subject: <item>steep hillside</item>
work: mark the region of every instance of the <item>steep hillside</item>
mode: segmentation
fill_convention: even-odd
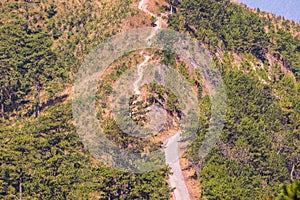
[[[148,120],[146,113],[149,106],[156,103],[166,110],[169,122],[163,131],[149,140],[132,137],[120,130],[111,115],[112,89],[116,81],[121,78],[123,73],[143,63],[143,53],[149,58],[147,62],[153,64],[161,63],[170,66],[186,78],[199,98],[200,120],[197,136],[185,155],[185,179],[192,199],[244,199],[283,198],[285,191],[297,193],[299,182],[291,183],[300,179],[300,82],[300,51],[299,24],[225,0],[172,0],[173,12],[169,15],[169,2],[160,0],[148,2],[147,10],[138,9],[140,0],[113,1],[109,0],[89,0],[77,1],[40,0],[26,1],[2,0],[0,5],[0,187],[0,199],[172,199],[172,191],[167,182],[170,170],[167,166],[161,170],[136,174],[123,172],[106,166],[94,158],[82,143],[76,131],[72,114],[72,86],[77,70],[92,49],[107,38],[120,32],[131,28],[155,26],[157,18],[162,22],[159,26],[166,27],[190,35],[209,51],[221,74],[226,88],[227,102],[227,112],[224,129],[216,147],[204,158],[198,156],[199,149],[208,130],[211,101],[207,87],[197,75],[190,72],[189,63],[185,63],[173,52],[160,51],[148,49],[142,52],[131,52],[113,63],[99,82],[96,111],[99,122],[105,124],[105,134],[121,148],[137,151],[148,151],[159,148],[163,145],[161,138],[178,128],[180,113],[178,98],[169,89],[154,84],[150,84],[139,88],[143,95],[133,96],[130,106],[133,120],[142,127]],[[287,184],[283,188],[280,195],[281,184]],[[154,13],[156,17],[151,16],[149,12]]]
[[[71,85],[74,79],[74,75],[85,57],[95,45],[101,42],[106,38],[124,29],[136,26],[135,17],[144,21],[138,26],[150,26],[150,17],[141,15],[137,8],[136,2],[128,1],[1,1],[0,54],[1,89],[0,150],[0,199],[128,199],[167,199],[169,195],[169,189],[166,181],[167,170],[138,174],[126,173],[106,167],[92,157],[84,148],[76,132],[72,117],[71,96]]]
[[[205,47],[209,48],[222,73],[227,90],[227,115],[224,130],[216,148],[205,158],[199,158],[197,151],[206,132],[206,126],[201,126],[199,130],[199,141],[195,141],[188,154],[192,167],[198,170],[197,176],[202,184],[202,199],[257,199],[278,194],[280,185],[300,178],[299,153],[299,77],[300,40],[287,30],[280,29],[272,20],[265,20],[249,10],[225,0],[218,1],[193,0],[195,1],[176,1],[177,14],[169,17],[169,27],[187,32],[201,42]],[[292,30],[297,30],[297,25],[291,27]],[[209,114],[202,118],[209,119]],[[208,120],[202,123],[207,124]]]

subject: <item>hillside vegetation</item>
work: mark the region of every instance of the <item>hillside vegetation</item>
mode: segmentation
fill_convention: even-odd
[[[166,180],[167,170],[138,174],[126,173],[106,167],[92,158],[84,148],[76,132],[73,122],[69,88],[74,79],[74,75],[84,58],[94,46],[108,37],[122,30],[124,24],[131,24],[124,19],[128,17],[133,17],[138,14],[137,8],[132,10],[132,1],[1,1],[0,52],[1,73],[0,98],[1,107],[0,132],[0,199],[13,199],[18,198],[29,199],[169,199],[169,189]]]
[[[168,187],[167,179],[169,172],[168,166],[158,171],[136,174],[123,172],[109,168],[92,157],[80,140],[73,122],[71,100],[72,96],[71,87],[76,73],[87,54],[98,44],[107,38],[131,27],[141,27],[150,26],[151,18],[137,9],[138,1],[130,0],[115,1],[107,0],[60,1],[56,0],[30,0],[26,1],[2,0],[0,4],[0,188],[0,199],[170,199],[172,189]],[[300,50],[299,25],[282,19],[276,21],[275,16],[249,9],[228,0],[174,0],[173,4],[176,12],[168,17],[169,28],[191,35],[209,50],[222,75],[227,95],[227,113],[224,130],[216,146],[205,159],[198,156],[198,150],[209,127],[210,109],[210,98],[204,84],[188,72],[188,64],[181,63],[180,59],[171,52],[151,52],[164,64],[174,66],[197,89],[201,113],[197,136],[185,155],[195,173],[190,179],[200,182],[201,199],[299,199],[300,160],[300,82]],[[99,122],[112,125],[105,129],[105,133],[122,148],[140,148],[150,144],[153,149],[158,148],[159,144],[129,137],[116,127],[113,120],[106,115],[113,84],[124,71],[140,62],[141,58],[132,53],[115,63],[99,83],[99,90],[97,94]],[[171,94],[167,89],[150,85],[151,92],[159,94]],[[163,99],[169,108],[173,108],[177,101],[176,97]],[[167,4],[159,2],[153,10],[165,12]]]
[[[299,73],[300,41],[298,37],[293,37],[291,33],[283,29],[275,28],[274,24],[243,8],[226,0],[198,0],[186,1],[176,2],[177,13],[169,18],[169,27],[187,32],[200,41],[205,47],[209,48],[222,73],[223,80],[227,89],[227,112],[226,121],[222,136],[213,151],[205,158],[199,158],[197,153],[207,129],[210,114],[203,112],[202,124],[199,128],[199,138],[194,143],[187,154],[192,166],[198,170],[197,176],[202,184],[202,199],[253,199],[264,198],[277,195],[281,184],[288,183],[300,178],[300,133],[299,129],[300,119]],[[205,103],[203,109],[208,105],[207,98],[202,98]]]

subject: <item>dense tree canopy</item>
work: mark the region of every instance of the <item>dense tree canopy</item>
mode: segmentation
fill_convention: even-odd
[[[134,16],[140,12],[132,6],[133,1],[97,1],[84,0],[80,3],[72,1],[11,1],[0,2],[0,151],[0,199],[12,199],[16,198],[29,199],[169,199],[171,190],[166,182],[169,172],[167,167],[158,171],[133,174],[111,169],[93,158],[81,142],[74,126],[70,101],[71,91],[70,83],[74,80],[74,75],[84,58],[95,45],[110,36],[122,30],[123,22],[126,18]],[[177,11],[168,18],[169,28],[188,33],[211,52],[212,57],[222,74],[227,96],[227,112],[224,129],[216,146],[205,159],[199,157],[198,152],[209,126],[211,100],[206,87],[201,79],[190,73],[188,64],[181,61],[175,54],[166,51],[153,53],[161,63],[174,67],[185,77],[198,93],[200,112],[200,122],[196,138],[186,153],[190,166],[196,171],[194,178],[201,183],[201,199],[214,199],[299,199],[300,159],[300,70],[300,39],[284,28],[228,0],[177,0],[171,2]],[[161,148],[159,144],[132,137],[121,131],[112,118],[106,112],[109,105],[109,97],[113,92],[113,83],[132,65],[136,66],[139,60],[138,56],[126,55],[107,75],[100,83],[96,97],[99,122],[104,123],[105,134],[122,148],[138,149],[147,145],[154,149]],[[169,112],[173,112],[179,109],[176,95],[164,88],[151,84],[150,90],[164,101]]]

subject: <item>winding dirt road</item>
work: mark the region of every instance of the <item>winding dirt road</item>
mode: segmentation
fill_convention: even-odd
[[[161,28],[162,28],[163,20],[161,16],[158,16],[148,10],[147,7],[148,0],[141,0],[139,3],[139,4],[138,8],[144,12],[150,15],[151,16],[156,18],[158,20],[154,23],[158,26],[154,27],[158,29]]]
[[[169,177],[169,183],[172,188],[175,188],[173,195],[174,200],[188,200],[190,199],[188,191],[183,175],[181,167],[179,161],[179,152],[178,143],[180,140],[180,130],[174,134],[165,138],[163,141],[163,143],[165,154],[166,162],[171,168],[172,173]],[[150,35],[146,40],[150,42],[155,35],[157,30],[161,28],[164,22],[161,16],[158,16],[148,10],[147,9],[147,0],[141,0],[139,3],[138,8],[151,16],[156,17],[157,21],[155,22],[156,26]],[[133,85],[135,93],[139,96],[140,92],[138,88],[138,84],[141,80],[143,75],[143,66],[147,64],[150,58],[150,56],[145,55],[145,59],[142,63],[138,65],[138,78]],[[143,55],[143,51],[139,54]],[[172,9],[171,12],[172,14]]]
[[[142,63],[138,65],[138,77],[137,79],[133,84],[134,91],[136,95],[139,95],[140,93],[138,83],[142,80],[143,74],[143,67],[147,62],[148,64],[148,62],[150,58],[150,56],[145,55],[145,59]],[[140,55],[143,55],[143,51],[141,51]]]

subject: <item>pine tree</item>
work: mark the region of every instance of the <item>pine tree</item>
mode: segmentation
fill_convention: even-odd
[[[289,185],[283,185],[282,188],[281,193],[278,198],[275,199],[278,200],[300,200],[300,183],[299,181],[295,181],[295,182]]]

